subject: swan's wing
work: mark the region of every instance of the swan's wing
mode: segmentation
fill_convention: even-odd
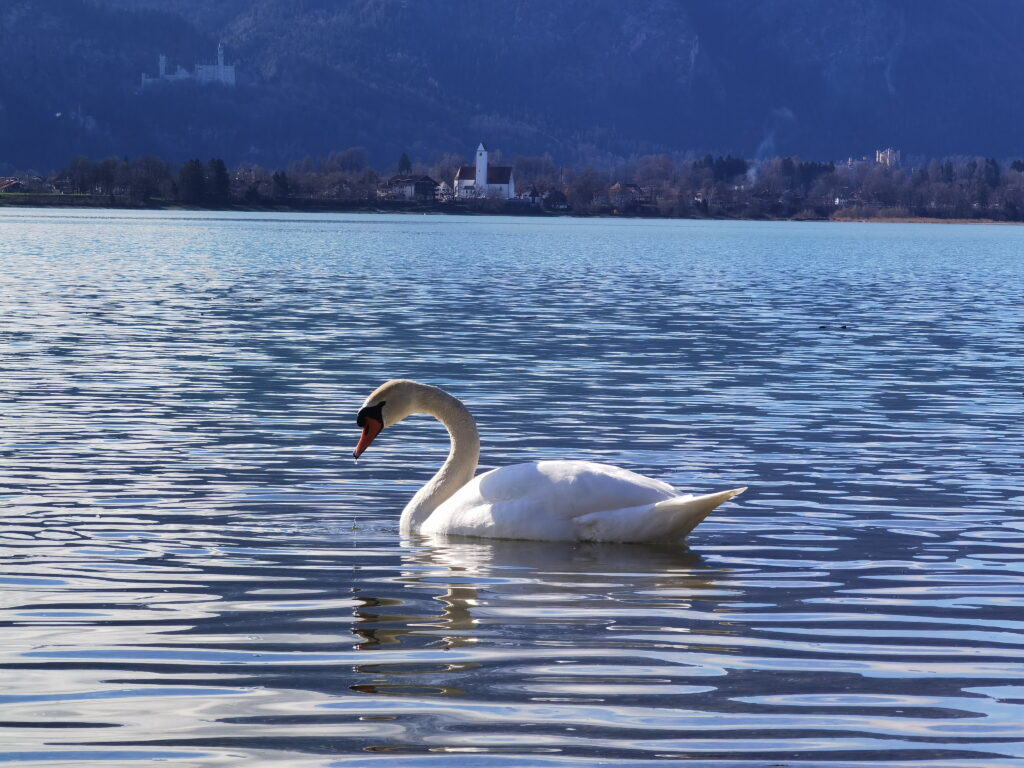
[[[580,540],[612,542],[644,542],[659,541],[668,542],[681,540],[720,504],[743,492],[746,487],[700,496],[685,495],[664,500],[652,505],[642,505],[630,508],[590,513],[574,519]]]
[[[544,461],[507,466],[478,476],[435,510],[424,524],[420,532],[431,534],[447,534],[519,539],[574,540],[580,536],[574,518],[599,512],[654,504],[677,495],[670,485],[617,467],[583,461]]]
[[[566,515],[571,517],[590,512],[664,500],[677,494],[669,484],[614,466],[584,461],[541,461],[512,465],[487,472],[475,478],[467,487],[476,484],[481,498],[494,502],[521,498],[548,499],[566,509]]]

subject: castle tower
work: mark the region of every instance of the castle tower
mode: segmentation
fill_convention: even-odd
[[[484,144],[481,142],[478,147],[476,155],[475,184],[477,194],[481,196],[487,195],[487,185],[488,151]]]

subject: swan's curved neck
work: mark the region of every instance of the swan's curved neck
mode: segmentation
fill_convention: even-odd
[[[458,399],[437,388],[424,386],[418,394],[416,412],[424,413],[435,417],[445,426],[451,437],[451,448],[446,461],[432,479],[419,490],[403,511],[400,522],[401,534],[408,535],[414,533],[437,507],[473,478],[478,463],[480,442],[476,424],[470,413]]]

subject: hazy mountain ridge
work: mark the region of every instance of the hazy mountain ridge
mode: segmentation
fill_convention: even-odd
[[[813,158],[839,158],[892,144],[908,153],[1014,155],[1024,152],[1022,89],[1024,5],[1013,0],[911,0],[898,4],[875,0],[823,4],[818,0],[620,3],[611,0],[403,2],[399,0],[227,0],[214,4],[192,0],[11,0],[0,13],[0,41],[17,65],[0,73],[0,162],[20,167],[61,163],[70,153],[155,153],[175,160],[194,155],[273,164],[351,146],[365,145],[379,164],[405,151],[424,158],[443,152],[469,152],[481,138],[510,154],[551,153],[565,160],[584,162],[654,152],[791,153]],[[136,94],[140,72],[154,73],[160,51],[185,67],[211,58],[220,39],[238,70],[238,89],[176,84]]]

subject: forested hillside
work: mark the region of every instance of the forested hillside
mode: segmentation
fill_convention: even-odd
[[[153,154],[176,162],[195,155],[273,165],[362,145],[379,166],[405,152],[428,163],[446,152],[470,152],[481,139],[508,155],[550,153],[560,161],[598,165],[651,153],[727,153],[747,157],[793,154],[813,159],[838,159],[893,145],[908,155],[980,154],[1002,158],[1024,154],[1024,47],[1024,4],[1014,0],[851,0],[823,3],[818,0],[647,0],[624,3],[617,0],[447,0],[440,2],[369,0],[7,0],[0,8],[0,169],[53,168],[75,154]],[[157,55],[165,52],[173,66],[212,61],[219,40],[237,69],[237,88],[176,82],[140,90],[140,73],[155,75]]]

